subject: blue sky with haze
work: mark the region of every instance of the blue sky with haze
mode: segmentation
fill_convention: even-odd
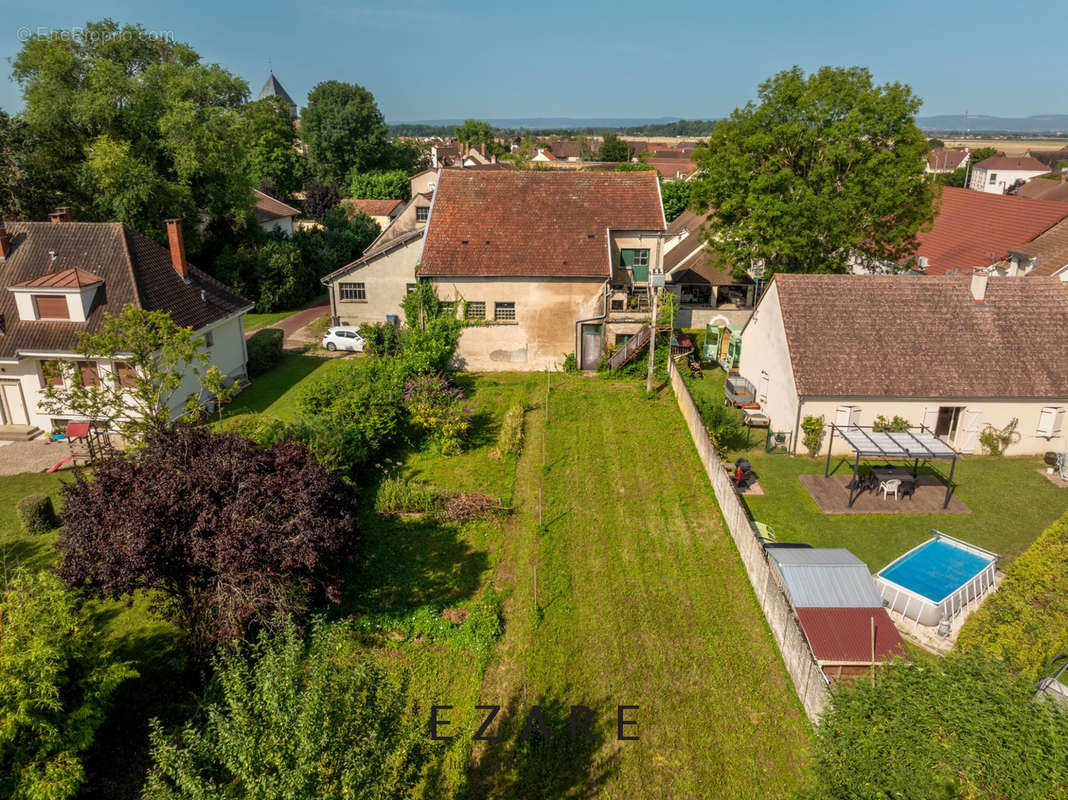
[[[901,2],[872,4],[816,0],[807,3],[605,2],[586,3],[543,0],[535,3],[401,0],[350,5],[264,0],[254,3],[199,0],[162,4],[115,0],[92,2],[5,0],[0,48],[6,74],[26,32],[75,27],[106,16],[166,32],[246,79],[254,96],[266,80],[268,62],[299,105],[314,84],[327,78],[360,83],[372,91],[388,121],[478,117],[719,117],[752,98],[761,79],[796,63],[809,70],[824,64],[869,66],[877,80],[907,82],[924,101],[922,115],[972,113],[1009,116],[1068,112],[1068,50],[1056,44],[1056,13],[1050,4],[944,4]],[[7,79],[0,83],[0,107],[13,112],[22,105],[18,87]]]

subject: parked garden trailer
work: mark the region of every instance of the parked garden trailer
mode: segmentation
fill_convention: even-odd
[[[729,373],[725,383],[725,403],[739,408],[755,404],[756,395],[754,385],[748,380],[737,373]]]

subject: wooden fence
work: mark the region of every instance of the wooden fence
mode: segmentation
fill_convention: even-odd
[[[756,596],[808,718],[816,721],[829,701],[828,680],[816,661],[790,603],[775,577],[763,546],[757,538],[747,512],[735,491],[720,455],[711,442],[695,403],[675,364],[671,360],[669,368],[672,387],[702,463],[710,480],[728,529],[737,549]]]

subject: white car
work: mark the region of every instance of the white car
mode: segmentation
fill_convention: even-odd
[[[365,342],[356,327],[340,326],[328,328],[322,340],[322,346],[329,351],[344,350],[359,352],[363,351]]]

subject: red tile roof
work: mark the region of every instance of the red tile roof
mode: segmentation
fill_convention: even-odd
[[[1028,275],[1045,275],[1050,276],[1055,274],[1068,264],[1068,219],[1061,221],[1045,232],[1031,241],[1012,249],[1014,254],[1020,254],[1034,259],[1035,265]]]
[[[1017,189],[1016,195],[1020,197],[1049,200],[1063,202],[1068,202],[1068,184],[1062,176],[1048,177],[1041,175],[1031,179]]]
[[[300,214],[300,210],[258,190],[253,189],[252,193],[255,201],[255,215],[258,221],[267,222],[278,218],[295,216]]]
[[[884,608],[837,608],[804,607],[795,609],[816,659],[821,662],[872,662],[872,626],[874,622],[874,653],[876,662],[888,660],[892,656],[906,656],[907,652],[904,642]]]
[[[1044,172],[1048,169],[1046,165],[1034,158],[1028,157],[991,156],[975,165],[975,168],[1005,170],[1035,170]]]
[[[103,282],[102,278],[85,270],[76,267],[51,273],[13,285],[16,287],[69,288],[88,286]]]
[[[774,280],[784,324],[786,342],[798,394],[812,397],[985,398],[1051,399],[1068,397],[1068,360],[1064,356],[1064,331],[1068,329],[1068,291],[1056,277],[989,277],[983,304],[976,304],[971,291],[971,276],[775,274]]]
[[[666,229],[656,173],[650,171],[630,173],[520,170],[508,171],[475,171],[465,170],[443,170],[436,192],[421,259],[420,274],[432,276],[464,275],[527,276],[611,276],[607,229],[659,231]]]
[[[349,208],[349,216],[353,217],[361,211],[371,216],[389,216],[399,206],[403,205],[403,201],[391,199],[379,199],[349,198],[341,201]]]
[[[919,233],[916,255],[928,258],[927,275],[945,274],[953,270],[969,273],[974,267],[989,266],[1004,258],[1009,249],[1031,240],[1068,215],[1068,203],[1009,196],[945,186],[939,208],[931,230]]]
[[[931,170],[941,170],[952,171],[961,166],[968,154],[967,150],[948,150],[944,148],[934,148],[929,152],[928,159],[928,165]]]

